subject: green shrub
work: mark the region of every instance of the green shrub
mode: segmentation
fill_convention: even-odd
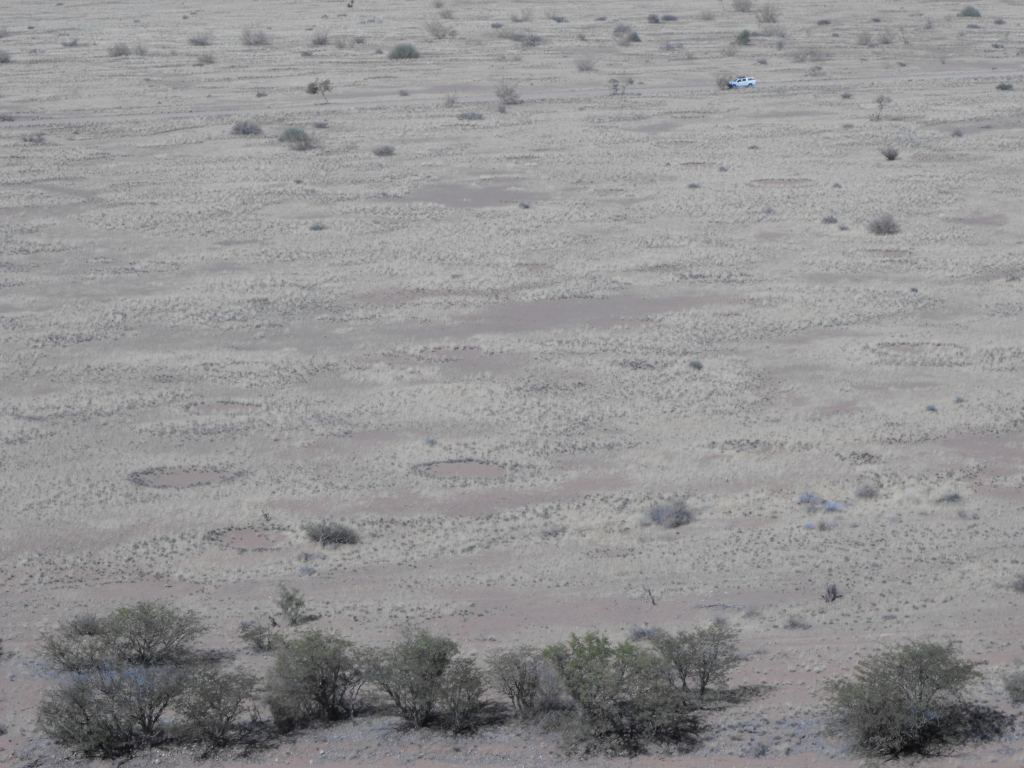
[[[963,8],[958,14],[958,16],[963,17],[976,18],[981,16],[981,13],[976,7],[968,5]]]
[[[353,716],[359,691],[364,682],[361,665],[357,664],[353,643],[333,634],[313,631],[285,644],[279,651],[267,682],[268,700],[274,721],[281,730],[288,731],[313,721],[332,722]]]
[[[303,617],[303,611],[305,608],[305,601],[298,589],[290,589],[282,583],[278,587],[278,593],[277,604],[281,612],[285,617],[291,626],[299,624]]]
[[[116,43],[108,49],[108,55],[111,57],[126,57],[130,55],[130,47],[125,43]]]
[[[496,86],[495,93],[499,101],[503,105],[514,105],[523,102],[519,95],[515,84],[505,81]]]
[[[248,120],[242,120],[236,122],[232,128],[232,134],[239,135],[261,135],[263,131],[260,125],[254,121]]]
[[[751,41],[751,34],[749,30],[744,29],[744,30],[737,34],[735,40],[738,45],[750,45]]]
[[[447,717],[450,725],[463,729],[470,725],[475,711],[479,709],[479,697],[482,690],[482,683],[474,666],[467,666],[465,661],[457,659],[459,652],[458,645],[450,639],[431,635],[425,631],[406,627],[402,640],[390,648],[374,652],[368,659],[368,674],[374,683],[390,697],[404,719],[415,727],[422,727]]]
[[[393,47],[389,53],[387,58],[394,59],[412,59],[419,58],[420,54],[414,46],[410,43],[402,43]]]
[[[197,741],[202,741],[212,747],[223,747],[231,741],[230,736],[239,718],[253,702],[259,687],[258,677],[243,671],[222,671],[215,668],[206,668],[191,676],[180,699],[174,707],[185,722],[187,735]]]
[[[894,757],[910,753],[927,754],[950,740],[958,729],[956,721],[962,717],[966,708],[963,696],[967,686],[981,675],[975,670],[977,664],[965,661],[951,642],[945,645],[923,642],[912,642],[873,654],[858,664],[851,679],[834,679],[826,683],[826,704],[832,729],[852,740],[859,750],[870,755]]]
[[[652,644],[671,667],[682,691],[693,690],[702,700],[710,687],[722,688],[727,686],[730,673],[740,662],[737,652],[738,631],[722,623],[713,623],[707,627],[690,633],[681,630],[674,636],[662,630],[655,631],[651,638]]]
[[[647,743],[654,741],[677,741],[693,739],[694,723],[690,710],[680,691],[672,682],[668,666],[658,653],[644,649],[628,641],[613,647],[606,637],[591,632],[582,639],[573,634],[567,643],[549,647],[544,652],[578,709],[583,740],[635,754],[644,750]]]
[[[135,745],[134,725],[126,714],[107,694],[96,674],[79,673],[71,676],[60,683],[58,688],[47,693],[38,707],[38,723],[42,731],[56,743],[69,748],[87,757],[99,757],[111,759],[130,753]]]

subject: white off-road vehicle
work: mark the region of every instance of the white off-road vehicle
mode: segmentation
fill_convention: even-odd
[[[752,87],[756,85],[756,79],[753,77],[738,77],[728,82],[728,87],[731,88]]]

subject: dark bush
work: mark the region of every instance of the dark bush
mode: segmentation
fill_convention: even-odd
[[[999,83],[996,88],[1001,91],[1006,91],[1013,90],[1014,86],[1010,83]]]
[[[900,227],[892,215],[887,213],[880,216],[869,223],[868,227],[870,232],[877,235],[889,235],[896,234],[900,231]]]
[[[969,684],[980,676],[976,669],[977,664],[965,661],[952,642],[945,645],[923,642],[912,642],[873,654],[858,664],[852,679],[835,679],[826,683],[826,704],[832,729],[852,740],[858,749],[866,754],[891,758],[913,753],[928,754],[950,741],[962,730],[958,724],[968,713],[969,708],[964,699],[964,692]]]
[[[737,652],[738,631],[723,623],[713,623],[707,627],[689,633],[682,631],[672,635],[664,631],[656,631],[651,638],[651,642],[674,672],[680,688],[684,691],[693,690],[702,700],[710,687],[722,688],[727,687],[730,674],[740,662]]]
[[[669,22],[678,20],[678,16],[671,14],[663,14],[661,17],[661,21],[665,22]]]
[[[656,14],[649,14],[647,18],[648,23],[655,24],[659,24],[661,21],[660,17]]]
[[[412,59],[419,58],[420,55],[416,48],[410,43],[402,43],[393,47],[389,53],[387,58],[394,59]]]
[[[822,222],[826,224],[833,224],[838,223],[838,218],[833,215],[828,215],[822,219]]]
[[[276,650],[283,641],[283,635],[273,632],[271,627],[265,626],[258,622],[243,622],[239,627],[239,636],[250,649],[256,652],[262,653]]]
[[[130,47],[125,43],[116,43],[108,49],[108,55],[111,57],[126,57],[130,55]]]
[[[549,647],[544,652],[577,707],[582,741],[635,754],[642,752],[651,741],[675,742],[692,740],[694,720],[680,690],[672,683],[667,663],[659,654],[627,641],[614,646],[603,636],[591,632],[582,639],[573,634],[567,643]]]
[[[888,147],[880,151],[887,161],[893,161],[897,159],[900,153],[898,149],[892,147]]]
[[[1024,702],[1024,672],[1020,671],[1016,671],[1005,676],[1003,680],[1005,690],[1010,699],[1013,704],[1018,705]]]
[[[242,120],[236,122],[232,128],[232,134],[241,135],[259,135],[263,133],[261,126],[255,122],[250,120]]]
[[[458,730],[470,728],[479,709],[482,684],[479,673],[469,660],[459,659],[459,646],[450,639],[431,635],[425,631],[407,627],[403,632],[402,640],[392,647],[368,655],[368,677],[390,697],[404,719],[416,728],[439,722]]]
[[[359,540],[358,534],[351,528],[341,523],[330,521],[310,521],[302,525],[303,530],[311,541],[317,542],[323,546],[349,544],[357,544]]]
[[[483,120],[485,116],[479,112],[463,112],[456,117],[460,120],[468,121]]]
[[[751,34],[749,30],[745,29],[738,33],[735,38],[735,42],[739,45],[750,45],[751,41]]]
[[[963,8],[958,14],[958,16],[963,17],[977,18],[981,16],[981,12],[973,6],[968,5]]]
[[[499,101],[503,105],[513,105],[521,103],[522,100],[519,95],[515,84],[507,82],[502,82],[495,88],[495,93]]]
[[[257,676],[241,671],[222,671],[215,668],[206,668],[191,676],[180,699],[175,705],[175,709],[186,725],[186,733],[191,739],[203,742],[212,747],[222,747],[229,743],[238,720],[253,704],[259,688],[259,682]]]
[[[329,34],[327,30],[316,30],[311,39],[311,44],[314,46],[326,46],[329,41]]]
[[[313,631],[283,645],[278,653],[267,683],[268,701],[275,724],[284,732],[314,721],[334,722],[354,714],[359,691],[364,682],[363,670],[357,662],[352,643],[336,635]]]
[[[314,138],[301,128],[291,127],[284,130],[279,137],[279,141],[286,143],[295,150],[304,151],[314,147]]]
[[[622,24],[617,26],[613,31],[613,37],[619,44],[625,46],[635,42],[642,41],[639,35],[631,26]]]
[[[190,36],[188,39],[189,44],[195,46],[208,46],[211,42],[211,36],[207,33],[198,33]]]
[[[390,145],[380,145],[373,148],[372,151],[375,156],[382,157],[387,157],[395,155],[395,148]]]
[[[1019,574],[1011,583],[1011,588],[1015,591],[1020,593],[1024,593],[1024,574]]]
[[[247,28],[243,30],[241,37],[242,43],[247,46],[265,46],[270,44],[269,38],[265,31],[251,28]]]
[[[551,667],[539,650],[529,646],[520,646],[515,648],[490,653],[487,658],[487,678],[493,687],[509,699],[517,715],[523,718],[556,708],[558,704],[558,689],[553,684]]]
[[[58,687],[45,695],[38,709],[38,723],[41,730],[55,742],[87,757],[99,757],[111,759],[130,753],[135,745],[134,725],[123,709],[109,696],[97,674],[77,673],[63,680]]]
[[[656,504],[648,512],[649,521],[657,525],[667,528],[676,528],[690,523],[693,519],[693,515],[683,500],[678,500]]]

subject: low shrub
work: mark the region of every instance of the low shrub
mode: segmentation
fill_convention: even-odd
[[[310,40],[311,45],[316,46],[326,46],[329,42],[329,32],[326,30],[316,30]]]
[[[1015,591],[1019,593],[1024,593],[1024,574],[1020,574],[1014,578],[1014,579],[1011,583],[1011,588]]]
[[[509,699],[517,716],[521,718],[527,718],[559,708],[561,701],[561,689],[554,671],[539,649],[528,646],[519,646],[511,649],[490,652],[486,658],[487,668],[486,677],[493,687]]]
[[[116,43],[108,49],[108,55],[111,57],[126,57],[130,55],[131,51],[130,47],[125,43]]]
[[[723,623],[712,623],[708,627],[689,632],[681,631],[674,635],[659,629],[652,634],[651,642],[672,670],[681,691],[694,691],[702,700],[710,687],[726,688],[732,671],[741,663],[737,653],[739,632]]]
[[[324,546],[332,545],[353,544],[359,543],[359,537],[355,530],[344,524],[333,521],[310,521],[301,526],[309,539]]]
[[[676,528],[690,523],[693,519],[693,515],[683,500],[676,500],[656,504],[650,508],[647,515],[650,522],[656,525],[666,528]]]
[[[649,14],[647,18],[648,23],[653,24],[659,24],[661,21],[660,17],[656,14]]]
[[[735,42],[739,45],[750,45],[751,41],[751,35],[750,31],[745,29],[738,33],[735,38]]]
[[[532,18],[532,11],[529,9],[524,9],[518,13],[513,13],[510,18],[513,23],[522,23],[529,22]]]
[[[315,143],[313,137],[304,130],[297,127],[289,127],[282,132],[279,136],[279,141],[285,143],[291,148],[300,151],[304,151],[313,147]]]
[[[861,752],[874,756],[893,758],[906,754],[928,754],[957,737],[961,730],[957,723],[967,714],[968,707],[963,696],[967,686],[981,675],[976,670],[977,664],[965,661],[951,641],[945,645],[923,642],[912,642],[872,654],[858,663],[852,678],[831,680],[826,683],[826,705],[831,729],[851,740]]]
[[[231,133],[237,135],[261,135],[263,132],[261,126],[255,122],[250,120],[242,120],[236,122],[232,128]]]
[[[414,46],[410,43],[401,43],[394,46],[388,54],[388,58],[393,60],[412,59],[419,58],[420,54]]]
[[[575,59],[575,64],[578,71],[585,72],[594,71],[596,68],[596,61],[591,57],[579,57]]]
[[[678,16],[671,14],[663,14],[661,17],[661,21],[665,22],[678,21]]]
[[[468,121],[483,120],[485,116],[479,112],[463,112],[456,117],[460,120]]]
[[[241,40],[244,46],[266,46],[270,44],[269,37],[265,31],[252,28],[245,28],[241,35]]]
[[[643,752],[650,742],[676,742],[692,740],[695,729],[694,717],[679,688],[673,685],[667,664],[660,654],[628,641],[613,646],[606,637],[591,632],[582,638],[572,635],[567,643],[548,647],[544,652],[577,709],[580,729],[579,740],[634,755]]]
[[[198,64],[204,65],[215,64],[215,57],[210,53],[203,53],[198,56],[197,59]]]
[[[373,148],[372,151],[375,156],[382,157],[387,157],[395,154],[395,148],[390,145],[380,145]]]
[[[872,220],[868,226],[870,232],[877,235],[891,235],[896,234],[901,230],[899,225],[891,214],[887,213]]]
[[[778,7],[772,3],[764,3],[759,8],[757,14],[757,20],[763,24],[772,24],[777,23],[779,15],[780,15]]]
[[[456,28],[446,25],[439,19],[430,20],[426,25],[426,29],[429,35],[435,39],[441,39],[452,38],[456,36]]]
[[[968,5],[963,8],[958,14],[959,17],[963,17],[976,18],[981,17],[981,13],[975,6]]]
[[[458,645],[452,639],[431,635],[423,630],[407,627],[403,631],[401,640],[390,648],[370,653],[367,658],[368,677],[389,696],[403,718],[412,726],[418,728],[437,723],[459,730],[470,729],[481,706],[480,697],[483,691],[482,678],[471,660],[460,658]]]
[[[189,44],[195,46],[207,46],[211,44],[211,37],[209,33],[198,33],[190,36],[188,39]]]
[[[282,635],[274,632],[272,627],[263,625],[258,622],[243,622],[239,627],[238,633],[243,642],[252,650],[259,653],[269,652],[277,649],[283,641]]]
[[[243,671],[224,671],[214,668],[204,668],[191,675],[180,697],[175,703],[175,710],[185,723],[185,734],[189,739],[204,743],[213,748],[225,746],[232,741],[231,737],[240,717],[253,706],[260,687],[257,676]]]
[[[1016,705],[1024,703],[1024,671],[1017,671],[1009,674],[1003,678],[1004,688],[1011,702]]]
[[[996,87],[996,89],[1002,91],[1006,91],[1013,90],[1014,86],[1010,83],[999,83]]]
[[[300,623],[304,617],[303,612],[305,608],[305,600],[298,589],[291,589],[281,582],[278,586],[278,596],[276,603],[279,609],[291,626],[294,626]]]
[[[642,42],[639,35],[630,25],[620,24],[613,31],[613,37],[619,45],[627,46],[636,42]]]
[[[888,147],[881,150],[881,154],[884,156],[887,161],[893,161],[897,159],[900,153],[899,149],[892,147]]]
[[[504,105],[514,105],[523,102],[519,95],[515,84],[505,81],[496,86],[495,93],[500,103]]]
[[[753,4],[751,0],[732,0],[732,8],[738,12],[751,12]]]
[[[363,671],[352,643],[334,634],[312,631],[282,645],[278,652],[267,682],[268,702],[274,722],[281,731],[288,732],[315,721],[334,722],[354,715],[359,692],[365,681]]]
[[[525,31],[521,32],[509,29],[501,29],[498,34],[500,38],[509,40],[518,43],[525,48],[538,46],[544,39],[539,35],[531,31]]]
[[[838,223],[838,218],[833,215],[829,215],[822,218],[822,223],[829,224],[834,224]]]

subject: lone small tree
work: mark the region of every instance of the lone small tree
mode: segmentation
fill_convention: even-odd
[[[305,600],[297,588],[291,589],[282,583],[280,583],[277,604],[281,611],[292,626],[299,624],[302,618],[302,612],[305,607]]]
[[[318,79],[307,84],[306,91],[307,93],[313,95],[319,94],[324,98],[325,103],[329,103],[326,94],[332,90],[332,86],[329,79],[322,80]]]
[[[966,709],[964,693],[968,685],[981,676],[976,670],[977,664],[965,661],[951,641],[944,645],[925,642],[912,642],[875,653],[858,663],[852,679],[834,679],[826,683],[826,703],[831,729],[853,740],[859,750],[870,755],[894,758],[907,753],[929,754],[936,746],[953,739],[958,730],[956,722]]]

